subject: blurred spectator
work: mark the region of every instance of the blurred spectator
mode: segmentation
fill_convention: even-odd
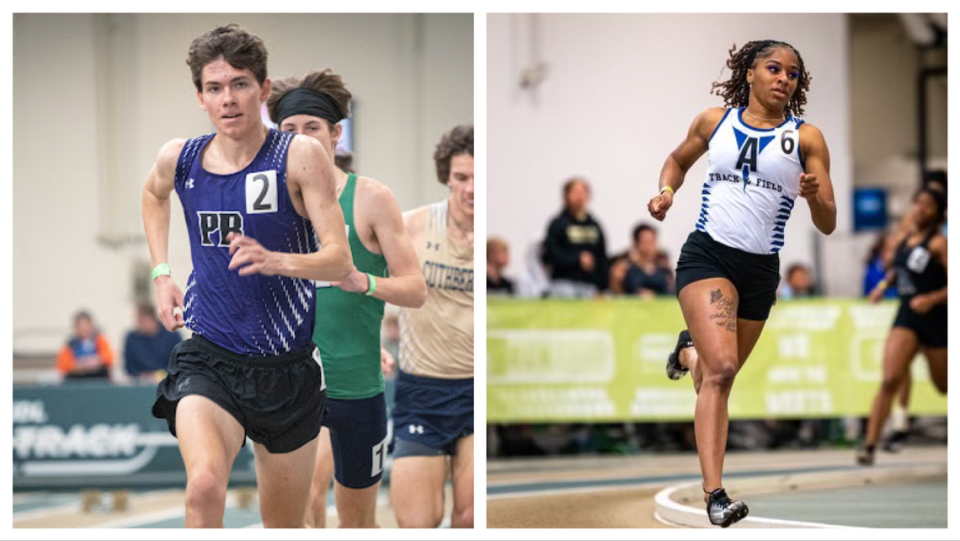
[[[863,282],[863,296],[867,297],[870,293],[886,276],[886,267],[895,249],[895,235],[891,234],[880,234],[872,246],[867,258]],[[892,284],[884,293],[884,298],[896,298],[897,294],[895,286]]]
[[[124,354],[124,367],[127,374],[133,378],[140,379],[158,380],[157,373],[166,369],[169,357],[175,345],[181,341],[182,337],[178,331],[171,332],[165,329],[157,317],[155,307],[148,303],[141,303],[136,307],[135,318],[135,329],[129,331],[125,339]]]
[[[487,290],[488,294],[495,293],[513,295],[515,291],[513,282],[505,277],[502,273],[504,268],[509,264],[509,248],[505,241],[497,238],[490,238],[487,243]]]
[[[524,271],[517,281],[517,294],[522,297],[536,297],[538,298],[546,296],[550,285],[548,271],[544,266],[545,254],[545,249],[543,241],[537,241],[530,244],[524,253]]]
[[[780,299],[787,299],[808,298],[816,296],[811,271],[807,266],[801,263],[794,263],[788,268],[785,281],[781,287],[779,295]]]
[[[550,222],[545,245],[544,261],[551,269],[551,279],[550,296],[564,298],[575,298],[592,297],[605,288],[608,276],[604,236],[600,225],[587,211],[590,198],[590,189],[586,179],[575,177],[567,181],[563,186],[564,210]]]
[[[660,295],[671,295],[672,291],[669,273],[657,263],[659,249],[657,243],[657,230],[648,224],[640,224],[633,230],[633,259],[626,275],[623,286],[624,293],[633,294],[648,298]]]
[[[624,281],[627,275],[627,272],[630,266],[629,254],[625,252],[611,257],[609,261],[609,266],[608,289],[609,293],[615,295],[620,295],[624,294]]]
[[[110,369],[113,364],[114,358],[113,350],[106,339],[95,327],[91,315],[85,311],[80,311],[74,315],[74,335],[66,343],[58,354],[57,363],[57,369],[65,379],[110,378]]]

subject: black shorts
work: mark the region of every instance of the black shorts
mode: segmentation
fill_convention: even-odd
[[[474,379],[447,379],[416,376],[399,371],[397,378],[395,400],[392,416],[394,429],[393,455],[395,459],[407,456],[434,456],[455,455],[458,441],[474,433]]]
[[[172,351],[168,365],[166,378],[158,385],[157,396],[152,412],[155,417],[166,419],[171,433],[176,437],[176,411],[179,400],[187,395],[199,395],[210,399],[234,417],[241,425],[250,439],[265,446],[270,453],[285,453],[293,451],[312,441],[319,433],[325,409],[325,387],[322,367],[316,347],[312,343],[306,348],[271,357],[249,357],[237,354],[216,345],[198,334],[180,343]]]
[[[345,487],[353,489],[361,489],[369,487],[381,480],[387,449],[387,418],[384,394],[381,393],[373,397],[364,399],[328,399],[324,425],[329,431],[334,460],[335,476],[338,483]]]
[[[739,298],[737,317],[748,320],[765,321],[777,299],[777,290],[781,279],[779,271],[779,254],[754,254],[724,245],[714,240],[706,233],[695,230],[688,237],[681,250],[677,266],[677,295],[687,285],[697,281],[713,278],[724,278],[733,283]]]
[[[919,314],[909,307],[909,299],[902,299],[894,322],[892,326],[906,328],[915,332],[921,345],[930,348],[947,348],[948,336],[948,318],[946,305],[937,305],[925,314]]]

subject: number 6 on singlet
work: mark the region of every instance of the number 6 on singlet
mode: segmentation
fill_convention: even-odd
[[[781,144],[783,153],[788,155],[792,153],[796,145],[795,140],[792,136],[794,132],[791,130],[785,130],[781,136]]]
[[[278,208],[277,199],[277,194],[276,171],[271,170],[249,173],[246,177],[245,187],[246,201],[246,210],[247,214],[251,214],[277,212]]]

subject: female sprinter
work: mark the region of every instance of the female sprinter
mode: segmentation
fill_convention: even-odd
[[[722,473],[728,430],[728,400],[735,378],[757,342],[775,299],[780,278],[778,252],[783,246],[785,224],[798,197],[806,198],[814,225],[826,235],[836,228],[836,208],[829,172],[829,153],[821,131],[798,118],[806,104],[810,78],[799,52],[788,43],[766,40],[749,42],[729,56],[730,79],[713,84],[713,91],[724,99],[725,108],[709,108],[696,117],[685,139],[667,158],[660,175],[660,192],[647,206],[653,218],[662,221],[672,205],[675,192],[682,186],[686,172],[708,150],[709,166],[702,192],[702,207],[696,227],[683,246],[677,268],[677,294],[689,332],[668,364],[668,375],[675,379],[691,370],[697,395],[695,430],[708,515],[712,524],[727,527],[747,516],[749,510],[743,502],[731,501],[723,488]]]
[[[875,448],[884,424],[889,414],[894,397],[908,376],[911,362],[919,351],[923,351],[928,363],[930,374],[936,388],[942,393],[947,393],[947,238],[941,233],[947,206],[946,194],[928,186],[918,191],[914,198],[912,209],[912,227],[901,234],[888,276],[874,288],[870,295],[871,302],[878,302],[895,274],[901,304],[885,345],[883,368],[883,381],[874,401],[864,445],[858,450],[857,459],[861,465],[873,465],[875,455]]]

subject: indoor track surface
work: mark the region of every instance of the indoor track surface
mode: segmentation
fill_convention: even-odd
[[[83,511],[81,504],[82,499],[80,493],[35,492],[13,494],[13,527],[21,528],[182,528],[184,524],[184,490],[157,490],[130,492],[127,511],[116,511],[112,509],[111,492],[102,492],[102,504],[89,511]],[[229,490],[223,525],[227,528],[262,528],[255,492],[249,491],[244,494],[237,490]],[[377,519],[380,526],[386,528],[396,527],[396,521],[389,500],[389,486],[382,485],[378,500]],[[331,489],[328,493],[327,528],[336,527],[337,518]],[[440,527],[449,527],[449,518],[452,505],[452,492],[448,484],[445,497],[446,509],[444,522]]]
[[[492,528],[625,528],[670,527],[655,516],[655,495],[663,489],[700,481],[699,465],[695,453],[684,454],[501,460],[488,462],[487,523]],[[853,450],[730,453],[726,459],[725,485],[733,497],[741,498],[751,506],[751,517],[863,527],[945,527],[947,519],[946,476],[866,485],[854,480],[865,470],[855,464]],[[946,467],[947,447],[907,448],[899,454],[878,453],[875,471]],[[847,471],[852,486],[825,490],[809,489],[793,490],[787,485],[779,486],[782,479],[819,476],[844,477]],[[764,479],[769,479],[768,486],[751,494],[738,491],[738,483],[755,487],[764,486]],[[908,509],[902,504],[909,500],[913,506]]]

